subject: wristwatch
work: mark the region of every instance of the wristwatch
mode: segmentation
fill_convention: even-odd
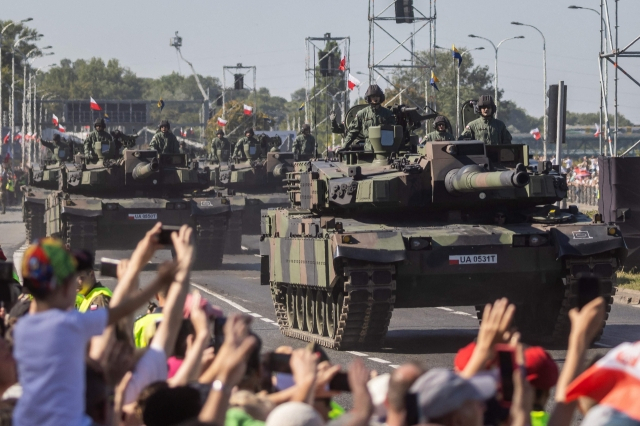
[[[228,388],[223,382],[219,380],[215,380],[212,384],[211,389],[214,391],[218,391],[224,393],[230,393],[231,389]]]

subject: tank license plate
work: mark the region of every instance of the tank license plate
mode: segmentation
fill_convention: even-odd
[[[449,256],[449,265],[455,265],[478,264],[497,264],[497,254],[484,254],[482,255],[455,255]]]
[[[128,219],[131,220],[157,220],[157,213],[144,213],[140,214],[128,214]]]

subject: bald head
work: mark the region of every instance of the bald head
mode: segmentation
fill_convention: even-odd
[[[416,363],[408,363],[400,366],[391,373],[387,398],[387,403],[389,412],[400,412],[405,410],[405,398],[408,391],[417,378],[421,376],[426,371],[423,367]]]

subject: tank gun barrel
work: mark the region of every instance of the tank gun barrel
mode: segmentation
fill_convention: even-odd
[[[155,173],[159,172],[159,163],[157,158],[153,158],[150,162],[146,162],[140,163],[136,165],[132,172],[132,177],[136,180],[140,180],[145,179]]]
[[[521,188],[527,185],[530,180],[529,176],[523,166],[519,165],[513,170],[489,172],[480,166],[475,164],[465,166],[459,169],[450,170],[445,178],[445,186],[448,192],[453,193],[476,192],[488,190],[496,190],[508,188]]]

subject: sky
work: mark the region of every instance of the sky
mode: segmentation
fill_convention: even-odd
[[[222,77],[223,67],[240,63],[257,66],[257,86],[268,88],[272,94],[290,99],[290,94],[305,85],[305,37],[322,37],[327,32],[338,37],[350,37],[351,72],[363,82],[362,95],[368,78],[355,72],[367,73],[368,37],[367,0],[231,0],[112,0],[105,2],[81,0],[4,0],[0,13],[0,20],[34,18],[30,24],[46,36],[40,42],[42,46],[51,45],[56,55],[37,59],[34,66],[56,63],[61,59],[116,58],[141,77],[156,77],[176,71],[189,74],[188,66],[179,60],[168,41],[177,30],[183,38],[182,55],[192,63],[199,74]],[[514,101],[536,117],[543,114],[542,38],[533,28],[509,25],[512,20],[534,25],[546,36],[548,85],[563,79],[568,86],[568,110],[578,112],[596,112],[599,107],[599,94],[597,56],[599,49],[599,17],[592,11],[567,9],[572,4],[599,9],[599,0],[441,0],[437,2],[436,44],[449,48],[454,45],[467,48],[486,47],[473,53],[476,64],[489,66],[490,73],[494,71],[494,50],[488,42],[467,37],[474,34],[490,39],[496,44],[506,38],[523,35],[524,39],[506,41],[500,48],[498,57],[499,85],[506,98]],[[640,1],[619,0],[619,48],[624,47],[640,34],[640,27],[634,24],[640,14]],[[640,103],[634,102],[640,92],[640,88],[620,72],[618,91],[619,111],[635,123],[640,123]],[[375,31],[375,57],[382,58],[398,45],[380,30]],[[390,22],[380,24],[400,41],[406,39],[415,25]],[[625,58],[619,65],[640,81],[640,59]],[[429,35],[426,27],[415,36],[416,50],[428,49]],[[396,63],[409,58],[409,54],[399,49],[385,63]],[[414,0],[414,6],[425,15],[429,15],[429,0]],[[391,4],[392,0],[375,0],[376,13]],[[612,30],[614,23],[615,1],[609,0]],[[610,69],[611,89],[610,111],[613,111],[613,68]]]

